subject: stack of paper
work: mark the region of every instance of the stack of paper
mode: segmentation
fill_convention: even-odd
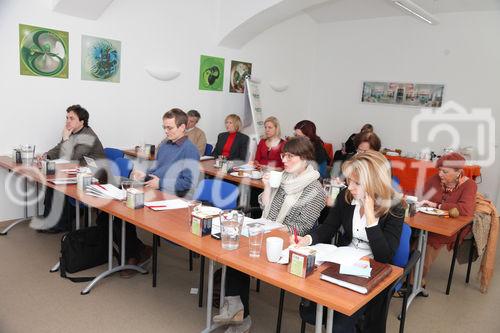
[[[205,155],[206,156],[201,156],[200,159],[200,161],[211,160],[209,159],[214,159],[214,158],[213,156],[209,156]]]
[[[122,190],[111,184],[94,184],[86,187],[86,194],[97,197],[107,199],[125,200],[126,196],[126,191]]]
[[[56,185],[74,184],[78,183],[76,177],[71,177],[69,178],[59,178],[49,179],[48,181]]]
[[[370,251],[347,246],[339,247],[329,244],[317,244],[311,247],[316,250],[316,265],[320,265],[324,262],[330,262],[337,263],[341,265],[353,265],[357,262],[362,258],[366,256],[370,255]]]
[[[180,199],[172,199],[168,200],[158,201],[145,202],[144,205],[149,208],[156,211],[160,211],[174,209],[179,209],[188,208],[188,204],[189,203],[184,200]]]
[[[341,274],[348,275],[356,276],[366,278],[370,278],[372,269],[368,260],[360,260],[358,261],[352,265],[340,265],[339,273]]]

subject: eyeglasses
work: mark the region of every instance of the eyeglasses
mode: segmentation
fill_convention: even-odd
[[[364,153],[370,150],[357,149],[356,152],[359,153]]]
[[[286,157],[287,160],[293,159],[291,158],[298,156],[290,153],[281,153],[280,156],[283,161]]]
[[[162,128],[165,130],[171,131],[175,129],[177,127],[165,126],[163,124]]]

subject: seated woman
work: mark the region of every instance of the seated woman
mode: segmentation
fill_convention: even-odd
[[[212,156],[217,157],[221,155],[225,156],[228,160],[237,160],[246,161],[249,143],[249,136],[239,132],[241,125],[241,120],[239,116],[235,114],[230,114],[225,119],[225,125],[227,132],[219,133],[216,145],[212,153]]]
[[[445,210],[449,210],[452,208],[457,208],[461,216],[473,216],[475,207],[475,198],[477,190],[477,186],[474,181],[463,174],[463,170],[465,163],[465,158],[458,153],[450,153],[441,157],[437,162],[437,166],[439,173],[429,178],[425,184],[424,189],[424,199],[418,204]],[[448,237],[429,232],[424,263],[423,280],[429,271],[431,265],[437,258],[441,249],[445,244],[451,250],[456,239],[456,235]],[[470,227],[462,232],[462,240],[470,231]],[[421,282],[425,285],[425,279]]]
[[[326,167],[329,163],[329,157],[324,147],[324,144],[322,140],[316,133],[316,126],[312,121],[304,120],[297,123],[294,128],[295,136],[299,137],[304,136],[310,139],[311,142],[313,143],[315,160],[320,170],[321,177],[327,176],[326,171]]]
[[[341,150],[337,150],[334,155],[334,159],[333,157],[334,162],[341,161],[345,161],[348,157],[353,155],[356,151],[357,147],[356,147],[354,142],[354,138],[360,133],[369,132],[373,132],[373,126],[370,124],[366,124],[361,128],[360,132],[351,134],[343,146]]]
[[[358,134],[354,137],[354,142],[356,149],[355,153],[370,151],[380,151],[381,147],[381,141],[379,137],[372,131],[366,131]]]
[[[284,164],[284,169],[280,186],[272,189],[269,184],[269,174],[263,177],[265,188],[259,199],[264,210],[262,217],[274,221],[282,223],[291,231],[296,228],[301,236],[310,232],[325,205],[325,194],[319,181],[319,173],[309,164],[314,157],[314,149],[311,142],[306,138],[293,138],[285,144],[281,157]],[[251,325],[251,319],[249,315],[249,296],[250,276],[228,267],[226,285],[226,295],[221,313],[213,318],[214,322],[230,324],[226,332],[249,332]]]
[[[342,170],[347,179],[348,187],[340,192],[325,222],[318,227],[315,231],[303,237],[299,237],[298,245],[305,246],[318,243],[331,243],[332,238],[340,231],[338,246],[347,246],[368,251],[377,262],[390,263],[399,245],[404,217],[404,211],[401,204],[401,198],[393,189],[391,185],[390,164],[380,152],[369,151],[357,154],[343,164]],[[371,318],[375,318],[381,309],[378,305],[379,299],[375,299],[351,316],[344,315],[335,311],[334,318],[333,332],[344,333],[356,332],[355,323],[366,313]],[[294,243],[293,236],[289,242]]]
[[[280,125],[278,119],[274,117],[269,117],[264,121],[265,131],[265,138],[261,139],[257,147],[254,164],[258,165],[263,165],[278,168],[283,168],[283,163],[280,156],[281,153],[285,144],[285,140],[281,139],[281,134]]]

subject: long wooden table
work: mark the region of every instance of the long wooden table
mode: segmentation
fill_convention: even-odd
[[[322,314],[322,307],[326,305],[330,309],[350,315],[366,304],[376,295],[396,280],[402,273],[402,269],[398,267],[393,267],[392,273],[371,292],[367,295],[362,295],[319,279],[321,267],[306,279],[299,278],[287,273],[285,266],[267,262],[265,258],[265,244],[260,258],[250,258],[248,254],[248,243],[245,237],[241,239],[239,249],[232,251],[222,249],[220,242],[210,237],[199,237],[192,234],[189,229],[188,216],[186,209],[181,209],[158,212],[146,208],[134,210],[127,208],[123,202],[98,198],[87,195],[77,189],[75,185],[55,185],[32,170],[19,168],[6,157],[0,157],[0,166],[14,171],[20,175],[30,178],[65,194],[77,200],[77,207],[80,202],[99,209],[109,214],[109,255],[108,269],[102,273],[83,290],[82,294],[87,293],[99,281],[105,277],[121,269],[135,269],[143,273],[147,272],[143,268],[124,264],[124,238],[125,230],[122,224],[122,265],[112,268],[112,231],[113,225],[112,216],[116,216],[127,222],[203,255],[209,259],[209,284],[207,308],[207,326],[204,332],[212,331],[215,327],[211,321],[211,309],[213,278],[213,268],[214,262],[219,262],[226,266],[239,270],[285,290],[318,303],[316,332],[321,332]],[[175,196],[149,189],[146,193],[146,201],[175,198]],[[288,236],[286,232],[275,231],[265,236],[276,235],[282,237],[288,244]],[[221,300],[222,300],[224,287],[222,285]],[[331,317],[329,314],[329,325],[331,326]]]
[[[260,189],[264,189],[264,182],[260,179],[253,179],[249,177],[241,177],[233,176],[228,173],[224,173],[221,169],[214,166],[214,160],[206,160],[200,162],[200,172],[217,178],[224,179],[236,183],[241,184]]]
[[[155,154],[146,154],[143,152],[139,152],[134,149],[123,149],[124,154],[129,156],[141,159],[149,160],[151,161],[155,160]]]
[[[472,218],[470,217],[460,216],[456,218],[448,218],[430,215],[419,212],[415,216],[406,218],[405,222],[409,224],[412,227],[420,230],[417,248],[421,253],[421,257],[416,265],[414,272],[414,284],[412,292],[408,300],[407,307],[409,307],[414,298],[420,294],[427,296],[428,294],[422,284],[422,280],[428,234],[430,232],[449,237],[457,234],[450,270],[446,292],[446,294],[449,294],[454,268],[459,239],[462,231],[468,225],[472,223]]]

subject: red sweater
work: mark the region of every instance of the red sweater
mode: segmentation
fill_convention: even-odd
[[[441,204],[441,209],[445,210],[449,210],[452,208],[457,208],[462,216],[473,216],[475,208],[475,198],[477,190],[477,184],[470,178],[453,191],[449,193],[444,193],[439,176],[436,174],[428,179],[425,185],[425,190],[424,194],[432,190],[437,192],[433,196],[428,199],[429,200],[436,203]]]
[[[269,149],[266,144],[265,139],[261,139],[256,150],[255,161],[262,165],[267,165],[279,168],[283,168],[283,163],[281,159],[280,155],[286,142],[281,139],[279,144],[273,148]]]

